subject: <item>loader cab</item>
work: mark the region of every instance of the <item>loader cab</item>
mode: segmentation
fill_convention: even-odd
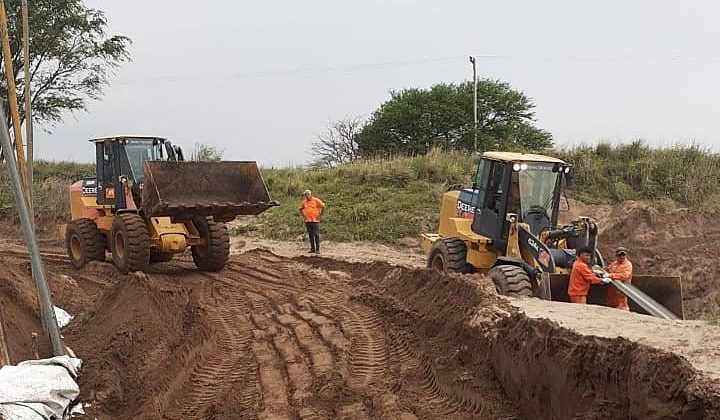
[[[96,145],[97,197],[98,204],[115,206],[117,211],[128,208],[128,196],[116,193],[123,190],[123,183],[129,185],[134,204],[139,205],[145,173],[144,166],[145,161],[178,160],[183,160],[182,151],[164,138],[147,136],[120,136],[116,137],[104,137],[91,140]]]
[[[515,217],[517,221],[529,224],[532,233],[536,235],[557,225],[561,189],[564,179],[570,172],[570,165],[558,159],[538,155],[502,152],[487,152],[480,158],[473,189],[477,205],[475,209],[472,226],[473,231],[492,240],[492,247],[503,252],[507,247],[510,222],[508,218]]]

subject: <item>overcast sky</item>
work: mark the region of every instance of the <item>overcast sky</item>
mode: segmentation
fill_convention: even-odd
[[[320,0],[284,1],[85,0],[87,5],[106,11],[111,33],[130,36],[132,60],[117,71],[102,101],[91,102],[87,113],[71,114],[49,134],[36,129],[36,155],[45,159],[91,161],[94,155],[86,140],[94,136],[131,133],[165,136],[188,148],[197,141],[219,146],[227,160],[258,160],[264,167],[307,163],[311,141],[330,121],[350,115],[369,116],[395,89],[429,86],[438,82],[458,82],[472,78],[468,55],[478,55],[480,77],[505,80],[535,100],[537,124],[553,133],[557,146],[606,140],[616,142],[642,138],[655,145],[695,142],[714,149],[720,135],[720,3],[709,1],[528,1]]]

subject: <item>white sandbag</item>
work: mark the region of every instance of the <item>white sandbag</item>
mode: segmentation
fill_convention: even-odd
[[[0,413],[3,419],[18,420],[45,420],[53,418],[62,419],[69,408],[70,404],[79,394],[79,388],[75,381],[81,363],[80,359],[63,356],[48,359],[23,361],[16,366],[5,366],[0,369]]]
[[[61,308],[54,306],[54,310],[58,327],[63,328],[71,322],[74,317],[66,311]]]

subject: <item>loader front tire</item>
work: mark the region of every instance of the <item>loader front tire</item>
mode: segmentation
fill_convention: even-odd
[[[150,241],[147,226],[144,219],[136,213],[125,213],[117,215],[113,220],[111,238],[111,248],[114,262],[118,269],[124,273],[139,271],[145,271],[149,265],[150,247]]]
[[[230,243],[228,230],[224,222],[216,222],[210,217],[194,217],[193,223],[204,242],[204,246],[192,246],[191,249],[193,260],[200,271],[220,271],[226,264],[229,258]]]
[[[443,238],[435,241],[428,256],[427,267],[441,271],[445,271],[461,273],[472,273],[473,267],[466,262],[467,254],[467,248],[464,242],[457,238]]]
[[[95,222],[86,218],[71,221],[68,225],[66,232],[66,243],[67,253],[74,268],[80,268],[91,261],[105,261],[106,240],[105,236],[99,230]]]
[[[499,265],[490,269],[488,274],[495,285],[497,291],[502,295],[531,297],[533,296],[532,287],[529,277],[525,270],[521,267],[510,265]]]

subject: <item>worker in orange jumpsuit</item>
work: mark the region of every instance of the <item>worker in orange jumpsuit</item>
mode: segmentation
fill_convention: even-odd
[[[594,272],[590,265],[592,249],[588,247],[580,247],[577,252],[577,258],[572,267],[570,277],[568,288],[567,292],[572,303],[587,304],[587,297],[591,284],[599,284],[603,283],[604,273],[600,270]]]
[[[623,247],[618,247],[616,250],[616,260],[609,265],[607,270],[610,278],[616,281],[620,281],[630,283],[632,278],[633,268],[631,261],[627,257],[627,249]],[[613,308],[624,310],[629,310],[628,300],[626,296],[614,287],[610,286],[607,291],[607,300],[606,305]]]

